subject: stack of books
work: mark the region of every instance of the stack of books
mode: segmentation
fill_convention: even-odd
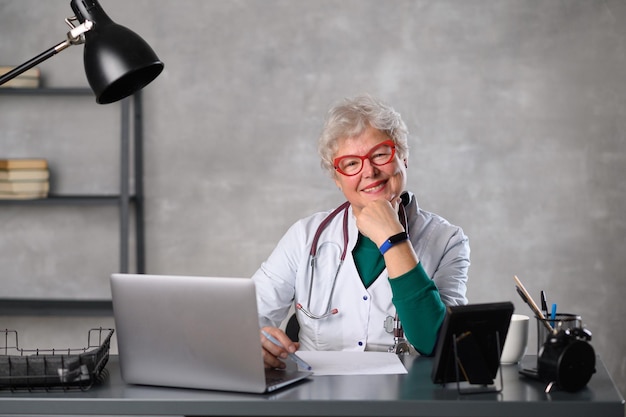
[[[48,196],[49,188],[49,173],[48,164],[46,159],[0,159],[0,199],[31,199],[44,198]]]
[[[1,85],[0,84],[0,88],[38,88],[40,85],[41,75],[40,71],[38,67],[34,67],[25,71],[16,77]],[[4,75],[14,69],[16,67],[10,66],[0,66],[0,75]]]

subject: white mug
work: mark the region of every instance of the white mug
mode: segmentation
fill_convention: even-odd
[[[528,339],[529,321],[530,320],[529,316],[517,314],[513,314],[511,320],[509,328],[502,352],[501,357],[501,364],[516,364],[522,359],[526,352]]]

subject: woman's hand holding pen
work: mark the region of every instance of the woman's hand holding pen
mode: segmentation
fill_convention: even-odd
[[[278,368],[282,369],[286,367],[286,365],[283,360],[288,358],[290,353],[295,353],[299,347],[299,343],[291,341],[287,335],[281,330],[275,327],[262,327],[260,338],[263,349],[263,357],[265,368]],[[262,333],[265,332],[281,343],[282,347],[271,341]]]

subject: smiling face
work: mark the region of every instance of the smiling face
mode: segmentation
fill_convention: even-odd
[[[399,196],[404,191],[406,184],[406,160],[400,160],[396,154],[390,163],[379,166],[373,165],[369,159],[364,160],[361,172],[353,176],[347,176],[335,171],[334,180],[352,206],[354,211],[357,216],[361,209],[371,201],[382,199],[390,201]],[[334,157],[340,157],[346,155],[357,155],[362,156],[366,155],[379,144],[390,139],[386,134],[372,127],[368,127],[359,135],[338,140],[338,147]]]

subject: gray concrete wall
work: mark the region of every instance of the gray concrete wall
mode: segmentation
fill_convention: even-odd
[[[402,113],[412,133],[408,183],[424,207],[463,227],[471,240],[473,260],[468,294],[471,302],[513,300],[519,313],[531,313],[515,293],[512,277],[517,274],[536,298],[542,288],[563,312],[580,313],[594,336],[593,343],[622,391],[626,393],[626,338],[623,333],[626,257],[626,5],[625,1],[547,0],[492,1],[220,0],[101,0],[110,17],[143,35],[166,64],[164,73],[145,90],[145,162],[147,270],[152,273],[251,276],[292,222],[314,211],[331,208],[343,200],[338,190],[320,168],[314,145],[326,111],[335,100],[366,91],[390,102]],[[109,273],[117,268],[116,212],[113,208],[37,207],[0,207],[1,297],[70,298],[107,298]],[[55,167],[55,192],[105,192],[114,190],[118,180],[118,105],[97,106],[91,98],[28,99],[0,96],[0,155],[7,156],[47,155]],[[17,64],[61,41],[67,31],[62,19],[72,14],[66,1],[0,0],[0,64]],[[81,64],[82,47],[73,47],[41,65],[47,86],[86,85]],[[42,331],[72,332],[76,325],[40,325],[36,318],[2,317],[0,327],[21,327],[23,344]]]

